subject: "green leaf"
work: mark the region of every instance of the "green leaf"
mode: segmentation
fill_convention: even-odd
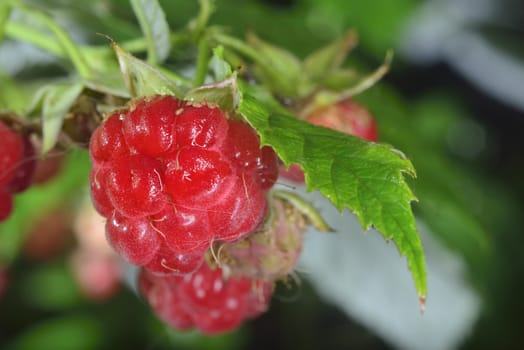
[[[74,314],[48,319],[32,326],[21,334],[10,344],[5,347],[9,350],[32,350],[43,349],[64,350],[75,349],[80,350],[99,349],[103,342],[103,330],[99,323],[93,316],[79,314],[73,315]]]
[[[135,57],[120,47],[111,39],[111,44],[119,62],[122,75],[126,86],[132,97],[141,96],[145,96],[157,94],[170,95],[174,95],[180,99],[183,95],[183,91],[182,87],[176,84],[154,67]]]
[[[219,82],[200,86],[190,91],[184,96],[184,100],[195,102],[204,102],[218,105],[222,110],[231,111],[235,110],[237,107],[240,99],[236,74],[234,74],[229,78]]]
[[[11,10],[11,6],[12,5],[7,2],[4,2],[0,3],[0,43],[2,42],[7,24],[8,20]]]
[[[92,75],[92,70],[82,53],[79,46],[72,40],[68,32],[63,28],[50,16],[36,8],[21,2],[16,1],[16,6],[44,25],[55,35],[55,39],[49,37],[47,40],[51,42],[53,41],[57,41],[67,54],[68,58],[70,59],[79,75],[84,78],[88,78]],[[49,43],[45,46],[52,46],[53,44]]]
[[[210,66],[212,71],[214,75],[215,81],[220,81],[224,80],[232,75],[232,70],[230,64],[225,61],[224,56],[224,46],[218,46],[213,49],[213,55],[210,61]]]
[[[405,180],[404,175],[415,176],[415,171],[410,161],[400,152],[387,145],[366,142],[361,139],[325,128],[315,126],[297,119],[290,115],[272,112],[245,91],[238,110],[258,132],[262,143],[271,145],[285,164],[297,163],[304,169],[308,191],[318,190],[325,196],[340,210],[346,207],[353,211],[365,229],[374,226],[388,240],[394,240],[401,255],[406,256],[422,306],[427,292],[424,254],[410,204],[415,198]]]
[[[52,85],[46,87],[42,97],[42,129],[43,137],[42,154],[45,154],[54,147],[60,134],[64,118],[84,88],[84,85],[80,83],[65,83]]]
[[[276,94],[291,98],[301,96],[303,91],[309,84],[302,81],[304,79],[302,65],[299,59],[286,50],[263,41],[251,32],[247,37],[248,42],[255,51],[256,57],[255,74]]]
[[[157,0],[130,0],[134,12],[140,24],[141,29],[145,36],[147,44],[148,56],[148,62],[155,64],[163,62],[168,56],[171,48],[170,31],[165,15]]]
[[[356,46],[357,38],[355,31],[350,30],[341,38],[321,48],[307,56],[303,63],[303,71],[310,76],[311,80],[321,80],[330,72],[340,67],[340,66],[344,61],[350,50]]]

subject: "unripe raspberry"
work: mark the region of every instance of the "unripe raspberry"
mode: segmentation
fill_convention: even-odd
[[[262,229],[237,242],[223,244],[216,250],[219,252],[218,259],[221,266],[227,266],[233,275],[245,275],[266,281],[273,281],[285,278],[290,273],[294,270],[302,250],[303,236],[306,226],[304,217],[300,211],[286,202],[275,198],[272,202],[272,214],[270,223]]]

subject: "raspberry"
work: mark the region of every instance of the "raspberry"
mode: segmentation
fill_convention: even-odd
[[[329,128],[348,134],[362,138],[369,141],[376,141],[378,137],[377,127],[373,117],[366,108],[351,100],[344,100],[344,101],[334,104],[314,113],[306,118],[307,121],[315,125],[323,126]]]
[[[90,176],[91,196],[98,212],[109,219],[107,225],[107,237],[117,252],[130,262],[160,274],[188,274],[202,265],[204,253],[215,240],[233,241],[244,237],[261,225],[267,212],[267,200],[264,193],[275,183],[278,174],[277,157],[270,147],[261,148],[257,134],[246,123],[229,118],[220,108],[203,103],[195,104],[168,96],[154,96],[131,101],[128,108],[111,113],[93,135],[90,145],[90,152],[93,165]]]
[[[178,111],[179,115],[176,123],[177,139],[179,147],[190,147],[215,148],[219,146],[226,137],[228,129],[228,123],[220,109],[204,105],[194,106],[190,105],[186,105]]]
[[[126,115],[126,110],[117,110],[110,114],[102,125],[94,131],[90,141],[90,154],[95,163],[101,163],[127,155],[130,153],[122,131],[123,120]]]
[[[106,233],[108,241],[115,251],[130,263],[139,266],[144,265],[151,261],[157,253],[161,243],[161,240],[151,223],[147,218],[128,218],[116,211],[106,222]]]
[[[152,223],[158,232],[164,236],[166,245],[174,252],[186,252],[194,254],[202,253],[208,248],[213,237],[213,233],[208,220],[206,210],[200,210],[192,208],[188,208],[178,204],[176,207],[170,206],[158,214],[152,216]]]
[[[209,207],[209,218],[211,227],[215,227],[217,239],[227,241],[233,241],[239,239],[258,228],[262,224],[267,212],[267,200],[264,193],[256,181],[253,177],[241,176],[235,177],[235,185],[231,191],[218,203]]]
[[[193,272],[199,268],[204,263],[204,257],[202,253],[190,253],[178,252],[171,250],[164,242],[160,247],[158,252],[153,259],[145,267],[150,271],[162,275],[181,275]]]
[[[178,204],[176,199],[181,199],[183,203],[191,205],[205,205],[210,201],[215,201],[223,190],[228,187],[228,179],[232,173],[229,163],[221,158],[221,154],[203,149],[193,147],[183,149],[169,157],[165,159],[166,171],[166,191],[171,194],[174,202]]]
[[[262,230],[256,232],[237,242],[222,244],[218,249],[218,260],[222,266],[227,266],[233,275],[245,275],[266,281],[272,281],[282,279],[294,270],[302,249],[303,236],[306,226],[306,222],[301,212],[287,202],[275,198],[272,202],[272,211],[271,222]]]
[[[107,192],[110,199],[115,208],[123,213],[127,216],[133,217],[144,216],[157,213],[167,204],[167,200],[166,195],[163,191],[163,175],[162,164],[157,160],[147,156],[137,154],[116,159],[110,164],[107,174]]]
[[[12,195],[9,191],[2,187],[0,187],[0,222],[8,218],[10,215],[12,211],[13,207],[13,200]]]
[[[108,218],[113,212],[115,210],[106,190],[107,186],[106,185],[108,167],[102,167],[104,166],[96,167],[96,166],[91,169],[89,180],[90,178],[90,191],[93,204],[96,210],[102,215]]]
[[[153,157],[157,157],[161,156],[168,151],[175,141],[175,114],[179,106],[179,101],[168,96],[155,96],[149,99],[144,99],[139,101],[131,107],[129,112],[123,122],[123,130],[126,141],[133,153],[139,153]]]
[[[377,141],[378,137],[378,132],[376,123],[373,117],[367,109],[352,100],[348,99],[326,107],[319,110],[306,117],[306,121],[314,125],[326,127],[340,132],[359,137],[368,141]],[[304,183],[304,174],[301,168],[296,164],[291,164],[287,170],[284,166],[280,166],[280,176],[289,180],[299,183]]]
[[[18,166],[23,157],[24,149],[24,142],[20,136],[20,135],[15,132],[3,123],[0,121],[0,138],[2,141],[2,146],[0,149],[0,186],[6,185],[15,177]]]
[[[35,151],[33,146],[28,136],[23,136],[22,138],[23,146],[22,157],[15,172],[14,176],[6,186],[13,193],[17,193],[21,192],[25,190],[29,187],[32,182],[33,175],[36,167],[36,162]]]
[[[238,327],[243,321],[258,316],[267,309],[272,291],[272,284],[250,279],[246,277],[235,277],[225,278],[221,269],[211,269],[207,264],[203,264],[195,273],[182,276],[172,276],[162,277],[153,275],[142,269],[139,279],[139,288],[159,318],[175,328],[183,330],[195,327],[203,333],[210,335],[230,331]]]
[[[16,132],[5,124],[0,121],[0,139],[3,141],[0,150],[0,221],[7,219],[12,212],[13,204],[12,194],[21,192],[28,188],[31,183],[36,163],[34,148],[30,140],[28,135],[23,135]]]

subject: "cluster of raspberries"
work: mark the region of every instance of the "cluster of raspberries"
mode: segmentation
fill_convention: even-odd
[[[15,131],[4,123],[0,121],[0,138],[2,145],[0,148],[0,223],[9,217],[13,208],[13,194],[21,192],[28,188],[31,183],[36,164],[35,151],[33,146],[28,136]]]
[[[272,283],[251,278],[235,276],[227,278],[221,269],[209,267],[205,260],[206,251],[216,242],[237,242],[261,227],[268,213],[266,193],[278,179],[278,159],[271,147],[261,147],[258,136],[251,127],[242,121],[231,117],[214,105],[182,101],[171,96],[158,95],[130,101],[127,108],[111,112],[100,127],[95,130],[90,141],[90,154],[93,165],[90,175],[91,193],[94,205],[98,212],[107,218],[106,231],[109,243],[129,263],[142,267],[140,282],[142,292],[160,318],[180,329],[195,327],[208,334],[230,330],[246,319],[256,316],[267,308]]]

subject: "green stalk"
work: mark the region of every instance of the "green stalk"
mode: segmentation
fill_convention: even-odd
[[[210,58],[210,49],[208,40],[206,38],[202,38],[199,43],[198,48],[198,53],[196,70],[195,75],[193,81],[193,86],[196,87],[202,85],[205,81],[207,75]]]
[[[65,51],[67,55],[72,62],[80,76],[84,78],[89,78],[91,75],[91,69],[84,57],[77,46],[72,40],[66,31],[57,24],[53,19],[36,9],[20,2],[16,2],[16,6],[22,10],[30,14],[39,20],[52,31],[60,45]],[[52,38],[46,37],[48,41],[52,41]],[[50,46],[49,44],[41,43],[45,45]]]
[[[219,43],[225,46],[225,47],[229,47],[237,51],[250,58],[254,61],[260,64],[264,64],[263,60],[260,59],[260,56],[257,51],[248,45],[244,42],[236,38],[224,34],[222,33],[216,32],[212,34],[212,38],[216,40]]]

